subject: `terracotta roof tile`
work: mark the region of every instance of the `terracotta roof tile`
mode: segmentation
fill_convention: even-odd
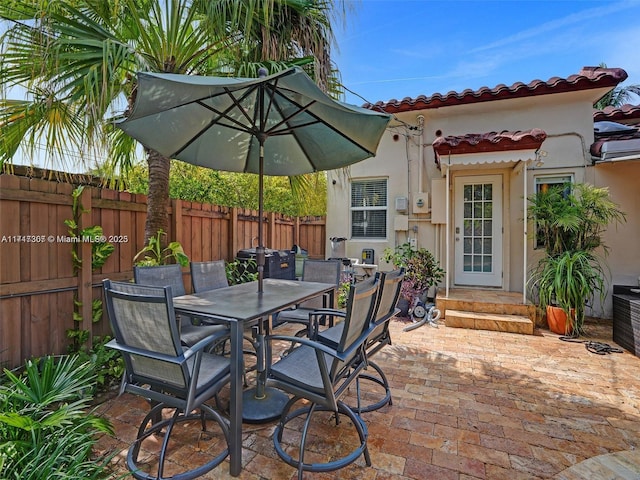
[[[504,151],[531,149],[536,149],[540,147],[542,143],[546,138],[546,132],[540,129],[534,128],[534,129],[523,131],[512,131],[492,132],[476,134],[468,134],[457,136],[438,137],[432,144],[435,152],[440,155]]]
[[[614,121],[640,119],[640,105],[634,105],[626,104],[618,108],[614,107],[606,107],[602,110],[594,110],[593,117],[594,122],[601,121]]]
[[[467,89],[461,92],[451,91],[445,94],[436,93],[430,96],[421,95],[415,98],[407,97],[401,100],[392,99],[386,102],[367,103],[363,107],[383,111],[389,113],[395,113],[418,110],[438,108],[448,106],[468,104],[511,98],[516,98],[583,90],[606,87],[614,87],[627,78],[627,72],[620,68],[584,67],[580,72],[565,78],[553,77],[546,81],[534,80],[527,84],[518,81],[509,87],[503,84],[499,84],[493,88],[482,87],[477,90]]]

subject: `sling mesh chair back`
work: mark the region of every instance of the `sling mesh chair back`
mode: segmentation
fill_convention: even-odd
[[[181,266],[177,264],[168,264],[170,265],[148,266],[134,266],[134,281],[138,284],[150,286],[171,286],[173,297],[181,296],[186,294],[183,279]],[[218,324],[214,325],[207,324],[205,325],[194,325],[191,317],[180,316],[179,320],[180,328],[180,338],[185,345],[190,346],[195,344],[202,339],[207,337],[213,334],[217,334],[229,328],[225,325]]]
[[[404,268],[390,272],[379,272],[380,282],[380,287],[374,315],[371,324],[365,347],[367,358],[367,366],[372,368],[378,374],[374,376],[366,371],[361,374],[358,381],[364,379],[372,382],[384,388],[384,394],[382,398],[364,406],[359,404],[357,408],[361,413],[376,410],[387,404],[392,405],[391,392],[387,378],[380,366],[370,359],[385,346],[391,344],[391,337],[389,331],[389,321],[399,313],[397,306],[401,291],[404,274]],[[344,326],[342,322],[337,325],[317,333],[317,340],[334,348],[338,344]]]
[[[337,289],[340,283],[340,278],[342,267],[342,263],[337,260],[320,260],[306,259],[303,265],[302,281],[335,284]],[[301,303],[293,309],[286,310],[279,312],[273,323],[277,326],[284,323],[298,323],[306,326],[304,329],[297,333],[297,335],[308,333],[309,321],[309,314],[314,311],[322,308],[333,307],[333,305],[324,305],[326,300],[321,297],[317,297]],[[333,317],[329,317],[329,326],[333,325]]]
[[[151,400],[155,405],[141,422],[137,435],[128,452],[127,465],[135,478],[143,480],[170,478],[174,480],[186,480],[198,477],[220,464],[228,454],[229,429],[227,420],[204,402],[214,397],[230,379],[230,362],[228,358],[205,352],[205,348],[217,339],[215,335],[204,339],[189,348],[183,346],[179,335],[173,306],[171,286],[155,287],[105,280],[103,284],[107,312],[115,338],[105,346],[119,351],[124,358],[125,370],[120,393],[128,392]],[[221,429],[214,453],[204,462],[184,472],[165,477],[165,462],[168,456],[171,436],[177,422],[200,420],[204,432],[208,421],[214,421]],[[156,435],[162,439],[156,462],[148,458],[151,448],[158,443],[155,439],[146,440]],[[163,420],[162,409],[174,409],[170,418]],[[198,442],[203,432],[195,432],[194,442]],[[144,460],[137,460],[142,448]]]
[[[224,260],[217,260],[213,261],[190,262],[191,280],[194,293],[200,293],[227,287],[229,286]],[[245,349],[243,353],[256,356],[257,340],[245,335],[245,340],[250,343],[253,348],[253,350]],[[245,385],[248,385],[246,374],[248,370],[255,369],[255,365],[251,368],[245,369],[244,380]],[[245,328],[252,328],[257,322],[245,324]],[[208,322],[204,318],[203,322]],[[224,343],[223,346],[223,353],[224,351]]]
[[[367,428],[359,415],[340,399],[365,366],[364,347],[368,328],[374,311],[378,288],[378,277],[373,277],[351,287],[348,297],[343,331],[337,346],[333,348],[305,337],[272,335],[268,341],[288,341],[296,346],[288,354],[272,365],[268,372],[267,385],[273,386],[293,395],[285,407],[273,436],[276,452],[288,464],[298,469],[298,479],[302,478],[303,471],[323,472],[339,469],[355,461],[363,454],[367,465],[371,465],[367,444]],[[341,414],[346,416],[355,428],[360,444],[355,449],[341,457],[324,463],[306,463],[304,458],[309,430],[313,428],[312,417],[318,411],[332,411],[338,423]],[[291,427],[286,424],[306,413],[306,417],[301,436],[293,435],[293,440],[283,439],[285,430],[291,431]],[[300,455],[296,460],[285,450],[284,443],[293,444],[294,449],[298,449]],[[301,398],[310,402],[296,410],[290,411]]]
[[[222,288],[229,286],[225,266],[225,260],[214,260],[216,261],[190,262],[191,280],[194,293],[198,293],[211,290]]]

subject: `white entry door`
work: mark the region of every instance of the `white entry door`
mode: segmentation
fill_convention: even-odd
[[[454,281],[456,285],[502,287],[502,235],[503,231],[502,218],[502,175],[486,175],[484,176],[474,176],[456,177],[454,185],[455,201],[454,237],[455,241],[455,277]]]

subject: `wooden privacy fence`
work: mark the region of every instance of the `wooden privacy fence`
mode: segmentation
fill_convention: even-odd
[[[77,217],[79,230],[94,225],[101,225],[105,239],[116,248],[101,268],[91,271],[91,250],[94,239],[71,235],[65,221],[73,218],[73,184],[0,174],[0,366],[12,368],[23,363],[26,358],[65,353],[70,342],[65,331],[75,328],[90,331],[94,335],[111,334],[107,319],[93,323],[91,301],[101,298],[101,281],[105,278],[129,281],[133,276],[133,257],[144,245],[144,225],[146,217],[146,196],[93,187],[85,187],[79,199],[82,209]],[[168,240],[180,242],[191,261],[233,260],[238,250],[255,247],[257,243],[258,213],[254,210],[224,207],[178,200],[171,202]],[[265,213],[265,246],[279,250],[289,250],[295,244],[307,250],[310,258],[325,258],[325,217],[291,217],[274,213]],[[82,265],[74,270],[72,254],[75,247]],[[190,290],[189,268],[184,268],[185,286]],[[78,311],[81,321],[74,321],[74,311]]]

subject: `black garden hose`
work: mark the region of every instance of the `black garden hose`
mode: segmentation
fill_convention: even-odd
[[[560,340],[568,342],[577,343],[584,343],[587,350],[591,353],[599,355],[604,355],[612,353],[623,353],[623,350],[621,348],[613,347],[606,343],[589,340],[580,340],[573,337],[567,336],[561,336]]]

